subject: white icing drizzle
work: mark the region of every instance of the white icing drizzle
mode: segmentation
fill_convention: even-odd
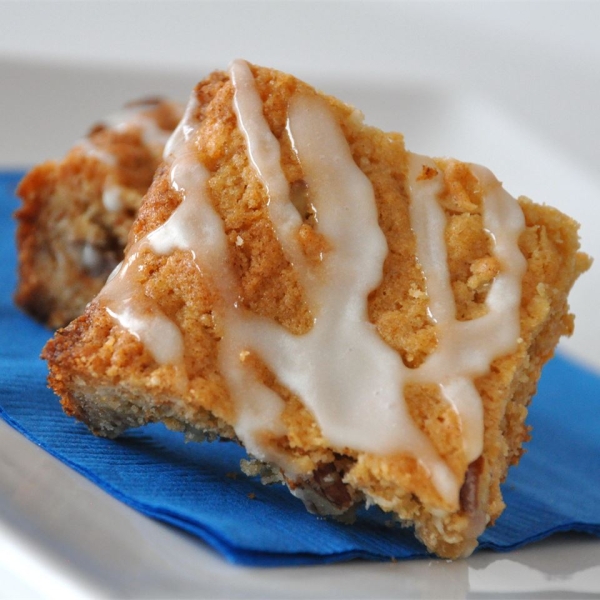
[[[98,251],[94,245],[86,241],[83,245],[81,252],[81,264],[88,272],[93,273],[100,271],[103,265],[103,255]]]
[[[194,114],[198,108],[198,104],[196,94],[192,92],[183,114],[183,116],[167,141],[163,151],[163,160],[167,161],[175,152],[182,152],[181,146],[189,142],[194,131]]]
[[[492,360],[515,350],[520,329],[520,314],[521,282],[527,263],[518,246],[518,237],[524,226],[524,216],[518,204],[486,168],[470,164],[471,173],[476,176],[483,188],[483,212],[484,226],[494,241],[494,254],[500,263],[500,272],[491,286],[486,299],[487,313],[482,317],[468,321],[456,321],[456,307],[451,287],[444,238],[446,217],[436,198],[443,192],[443,176],[438,166],[429,158],[410,153],[409,158],[409,183],[411,190],[411,224],[415,234],[418,260],[425,274],[430,313],[438,328],[438,347],[419,368],[411,371],[410,380],[422,383],[438,383],[443,394],[454,406],[462,422],[465,453],[469,461],[475,460],[482,452],[483,436],[483,411],[481,399],[473,383],[473,378],[488,373]],[[433,178],[418,180],[424,166],[436,173]]]
[[[164,364],[180,365],[183,359],[184,348],[181,333],[177,326],[160,311],[156,310],[149,311],[145,314],[141,312],[136,304],[136,295],[119,303],[118,310],[113,310],[109,305],[106,310],[123,328],[133,334],[149,351],[157,363]]]
[[[139,130],[144,145],[151,147],[156,146],[162,149],[172,133],[161,128],[153,117],[148,114],[148,110],[155,106],[151,103],[141,103],[127,107],[104,118],[100,123],[107,128],[116,131],[127,131],[134,128]],[[179,105],[172,104],[173,110],[179,110]]]
[[[419,368],[411,372],[411,380],[423,383],[439,383],[443,396],[452,403],[462,422],[464,447],[467,460],[473,461],[481,454],[483,447],[483,408],[472,378],[488,373],[492,360],[514,350],[519,336],[519,312],[521,280],[526,266],[525,259],[518,248],[518,237],[524,226],[523,214],[519,206],[486,168],[470,165],[471,171],[479,180],[485,191],[483,201],[484,225],[494,240],[494,254],[500,262],[501,269],[486,298],[487,314],[479,318],[464,322],[455,320],[456,308],[450,282],[444,238],[446,218],[437,200],[443,189],[443,177],[437,165],[430,158],[411,154],[409,160],[409,184],[411,188],[411,221],[417,245],[417,255],[426,279],[430,313],[438,328],[438,347]],[[418,180],[424,165],[437,174],[430,179]]]
[[[443,246],[445,222],[444,214],[436,199],[443,189],[442,175],[434,162],[428,158],[412,154],[410,158],[409,179],[411,187],[411,220],[417,243],[417,255],[427,280],[427,290],[430,300],[430,311],[440,330],[440,346],[417,371],[426,379],[443,378],[458,372],[476,376],[487,372],[493,359],[514,350],[519,333],[519,309],[521,294],[521,282],[526,266],[526,262],[518,247],[518,237],[524,226],[524,218],[520,207],[488,170],[476,165],[470,165],[470,170],[478,179],[485,191],[483,198],[483,214],[484,226],[494,241],[493,255],[499,260],[501,268],[488,293],[486,301],[488,312],[480,318],[462,322],[455,320],[455,305],[450,285],[446,252]],[[424,181],[416,180],[424,164],[437,171],[435,178]]]
[[[231,63],[230,74],[235,91],[234,98],[234,107],[239,126],[245,137],[249,159],[255,171],[266,190],[268,198],[268,212],[279,241],[288,260],[296,267],[296,271],[307,294],[312,290],[312,273],[306,266],[306,260],[297,233],[303,221],[299,213],[290,200],[290,185],[281,167],[281,152],[279,142],[272,132],[263,114],[263,105],[255,85],[253,76],[246,62],[238,60]]]
[[[175,323],[162,312],[155,302],[146,296],[143,287],[135,280],[135,273],[142,255],[149,247],[147,238],[143,238],[131,248],[127,258],[113,270],[99,296],[109,313],[122,327],[133,335],[146,347],[158,364],[171,364],[180,370],[184,357],[184,343],[182,333]]]
[[[139,132],[143,144],[154,154],[161,154],[172,133],[161,128],[154,117],[149,113],[155,105],[153,102],[143,102],[125,108],[106,117],[99,123],[106,128],[118,132],[135,131]],[[117,167],[117,158],[111,152],[96,145],[91,137],[85,137],[75,145],[80,151],[106,165],[112,170]],[[124,207],[121,198],[122,188],[114,180],[114,176],[110,170],[104,184],[102,199],[104,208],[111,213],[119,211]],[[170,109],[174,114],[183,113],[182,108],[178,103],[169,102]]]
[[[204,166],[199,163],[191,135],[195,100],[192,100],[186,114],[165,150],[165,154],[171,162],[170,178],[172,187],[183,195],[183,201],[163,225],[148,235],[147,239],[152,250],[158,254],[169,254],[176,249],[191,251],[201,272],[209,277],[224,301],[222,306],[216,306],[212,309],[225,325],[225,333],[220,342],[219,353],[219,367],[226,380],[233,398],[238,399],[244,398],[244,402],[237,402],[237,416],[236,433],[252,454],[261,459],[285,461],[285,457],[266,452],[256,437],[265,430],[275,435],[285,435],[280,416],[284,406],[280,397],[257,381],[252,371],[243,368],[240,361],[246,356],[247,339],[245,333],[247,320],[257,321],[262,319],[249,313],[239,305],[236,291],[237,287],[228,258],[227,240],[222,221],[214,209],[207,194],[206,185],[209,175]],[[263,319],[265,326],[273,325]]]
[[[487,295],[487,315],[472,321],[457,322],[444,241],[446,217],[437,200],[443,189],[443,178],[437,165],[425,157],[409,155],[409,176],[411,221],[417,244],[417,256],[425,276],[431,316],[438,328],[439,347],[416,370],[405,367],[398,353],[384,342],[368,319],[367,295],[380,284],[388,247],[380,228],[372,185],[354,161],[345,137],[326,103],[316,95],[297,95],[291,98],[287,126],[319,219],[314,226],[332,246],[321,266],[324,272],[317,278],[311,271],[296,238],[302,221],[290,200],[289,185],[282,170],[279,145],[262,113],[262,105],[248,65],[237,60],[230,68],[236,116],[247,143],[249,161],[268,194],[268,213],[284,253],[304,283],[310,282],[309,304],[315,320],[310,332],[295,336],[274,321],[253,314],[241,305],[223,224],[211,203],[207,188],[209,173],[198,161],[194,136],[196,99],[191,100],[183,120],[166,145],[164,156],[170,163],[171,186],[182,195],[182,202],[163,225],[147,236],[108,285],[120,309],[109,306],[112,315],[151,349],[158,362],[174,361],[179,337],[163,321],[160,336],[151,339],[146,330],[158,329],[154,319],[167,319],[157,308],[144,312],[135,306],[141,290],[127,273],[143,248],[165,256],[176,250],[191,252],[198,268],[222,300],[214,306],[215,318],[220,321],[219,366],[237,410],[235,430],[249,452],[265,460],[286,460],[276,456],[261,441],[261,434],[285,435],[281,415],[284,400],[260,382],[243,362],[251,352],[260,357],[282,384],[299,397],[315,417],[326,439],[341,452],[346,447],[375,454],[410,453],[425,467],[441,496],[451,505],[457,507],[460,482],[411,418],[403,394],[406,383],[434,383],[452,404],[461,421],[465,453],[469,462],[481,455],[483,439],[483,408],[472,378],[489,372],[491,360],[515,350],[519,333],[520,282],[526,265],[516,243],[524,225],[522,211],[487,169],[470,166],[483,188],[484,227],[489,231],[501,269]],[[424,165],[436,170],[431,179],[418,178]],[[163,344],[169,338],[167,357],[158,355],[157,345]]]
[[[141,255],[155,244],[160,244],[161,227],[152,234],[140,240],[129,250],[128,257],[114,269],[100,295],[109,313],[122,327],[130,332],[145,345],[158,364],[182,365],[184,356],[184,344],[181,332],[175,323],[165,315],[155,303],[145,296],[143,288],[131,275],[137,265]],[[116,209],[121,200],[118,186],[106,185],[103,196],[103,201],[107,210]],[[169,139],[176,140],[178,148],[188,141],[190,132],[185,130],[185,125],[180,122]],[[127,122],[122,112],[120,117],[114,117],[108,121],[118,127],[125,127]],[[188,122],[196,105],[191,99],[186,109],[184,121]],[[202,176],[202,172],[199,168],[194,175],[196,179]],[[167,139],[164,150],[165,155],[170,147]],[[193,213],[190,217],[190,223],[197,223]],[[171,253],[173,249],[170,245],[163,254]],[[195,186],[187,184],[191,194]]]
[[[122,198],[122,187],[115,184],[105,184],[102,195],[102,201],[105,209],[110,212],[116,212],[122,209],[123,205]]]
[[[155,105],[151,103],[140,103],[125,108],[110,115],[101,120],[99,124],[110,130],[121,132],[132,130],[139,131],[143,144],[147,147],[161,152],[172,133],[161,128],[154,117],[149,113]],[[79,141],[76,146],[87,154],[110,166],[116,166],[116,158],[110,152],[98,147],[89,136]],[[168,104],[175,115],[183,112],[179,104],[172,102]]]
[[[96,146],[90,138],[87,137],[80,140],[76,145],[77,148],[87,155],[110,167],[115,167],[117,163],[115,156],[109,152]]]

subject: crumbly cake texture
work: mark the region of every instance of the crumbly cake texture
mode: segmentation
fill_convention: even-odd
[[[494,360],[488,373],[474,380],[484,411],[483,454],[469,465],[462,447],[459,422],[453,409],[433,385],[410,384],[404,392],[410,415],[462,483],[459,506],[450,507],[433,486],[427,471],[408,453],[383,456],[329,444],[305,403],[282,385],[259,356],[249,352],[244,364],[284,400],[284,435],[265,436],[263,443],[286,455],[297,473],[293,478],[273,464],[269,468],[314,511],[341,515],[362,501],[377,505],[413,528],[430,551],[451,559],[470,554],[482,529],[493,524],[504,508],[500,486],[510,465],[517,464],[530,433],[524,420],[543,365],[552,355],[559,338],[573,331],[573,318],[568,309],[567,293],[578,276],[589,267],[589,258],[580,252],[576,223],[556,210],[519,198],[526,224],[518,245],[527,262],[520,309],[520,337],[516,351]],[[158,364],[145,346],[111,317],[99,296],[83,314],[49,341],[42,354],[50,366],[49,384],[61,398],[65,412],[84,422],[95,434],[113,438],[129,428],[157,421],[192,436],[236,439],[235,407],[217,362],[222,333],[212,311],[219,299],[188,251],[176,250],[165,256],[145,250],[135,276],[145,293],[183,332],[186,380],[172,364]],[[269,220],[265,190],[252,168],[233,107],[233,86],[227,73],[216,72],[195,87],[199,132],[195,140],[197,157],[209,171],[208,189],[211,202],[224,223],[229,258],[237,278],[239,301],[252,312],[272,319],[299,336],[311,328],[310,312],[298,276],[283,252]],[[368,317],[383,340],[400,354],[406,366],[418,367],[437,345],[436,325],[429,316],[425,277],[415,256],[415,239],[409,220],[409,193],[407,187],[407,154],[402,136],[365,126],[359,112],[334,98],[319,94],[335,116],[349,145],[354,161],[373,185],[379,223],[389,246],[381,283],[368,297]],[[445,239],[457,320],[467,321],[483,314],[486,294],[499,269],[482,221],[480,191],[468,166],[457,161],[437,160],[446,184],[440,202],[447,218]],[[315,229],[300,166],[286,130],[288,103],[295,93],[319,93],[292,76],[251,65],[266,120],[281,146],[281,166],[291,186],[292,199],[305,219],[299,234],[305,255],[312,261],[327,249],[327,242]],[[128,249],[167,220],[182,200],[170,184],[168,164],[161,166],[129,234]]]
[[[141,124],[122,122],[118,128],[101,123],[92,128],[85,139],[70,150],[62,160],[45,162],[33,168],[20,183],[17,192],[23,203],[15,215],[18,221],[17,242],[19,262],[19,278],[14,301],[27,312],[51,328],[64,326],[82,313],[86,305],[99,292],[110,273],[121,260],[128,233],[144,196],[161,161],[163,144],[146,142]],[[181,107],[173,102],[157,98],[130,103],[123,109],[152,121],[167,138],[181,118]],[[119,194],[114,206],[106,205],[104,193],[110,185]]]

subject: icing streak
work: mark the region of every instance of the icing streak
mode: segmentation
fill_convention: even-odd
[[[384,342],[368,319],[367,297],[381,282],[388,247],[379,223],[372,185],[355,163],[343,133],[324,100],[313,94],[297,94],[290,99],[287,129],[304,174],[311,201],[320,218],[313,225],[331,246],[316,275],[305,259],[296,237],[302,222],[290,199],[290,187],[282,170],[279,144],[268,126],[249,65],[236,60],[229,71],[234,88],[234,108],[239,127],[245,137],[249,161],[268,195],[268,214],[283,250],[304,285],[315,324],[305,335],[294,335],[273,321],[249,312],[238,300],[238,283],[228,259],[228,244],[222,221],[212,206],[207,190],[209,173],[198,161],[195,145],[194,99],[167,145],[164,156],[170,165],[170,185],[182,195],[182,202],[163,225],[139,242],[128,262],[108,284],[106,295],[110,314],[148,346],[159,362],[175,361],[184,345],[157,306],[150,307],[141,287],[132,282],[130,267],[143,249],[165,256],[176,250],[191,252],[199,269],[224,301],[213,308],[223,334],[219,344],[219,366],[236,407],[236,433],[252,455],[286,465],[286,459],[260,443],[261,433],[286,434],[281,418],[284,400],[257,380],[244,361],[249,352],[258,355],[282,384],[299,397],[314,416],[328,442],[341,451],[345,448],[376,454],[410,453],[429,473],[433,484],[448,504],[457,508],[460,482],[410,416],[403,394],[407,383],[437,384],[443,397],[452,404],[461,421],[466,458],[471,462],[481,454],[483,439],[483,408],[472,378],[488,372],[492,359],[515,350],[519,332],[520,282],[526,265],[516,243],[524,224],[520,208],[485,168],[470,167],[484,189],[484,225],[493,239],[501,270],[487,295],[487,315],[472,321],[457,322],[444,241],[446,217],[437,200],[444,186],[438,166],[425,156],[409,155],[410,216],[417,243],[417,257],[425,275],[432,319],[438,324],[438,347],[418,369],[407,369],[397,352]],[[162,342],[145,333],[160,322]],[[425,165],[438,174],[428,179],[418,177]],[[158,347],[166,342],[169,349],[161,360]]]
[[[179,371],[183,363],[184,353],[183,337],[177,325],[162,312],[155,302],[145,296],[143,287],[135,280],[135,272],[142,256],[148,249],[147,238],[142,240],[132,248],[127,260],[116,267],[99,296],[109,313],[121,326],[132,334],[146,347],[157,363],[174,365]]]
[[[425,276],[431,316],[438,326],[438,347],[419,368],[410,371],[410,380],[421,383],[438,383],[443,394],[454,406],[461,419],[465,452],[469,461],[475,460],[482,452],[483,436],[483,411],[481,399],[473,383],[473,378],[487,373],[493,360],[514,350],[519,336],[520,326],[519,311],[521,292],[521,282],[526,266],[526,262],[518,247],[518,237],[524,226],[524,217],[518,204],[487,169],[472,164],[471,171],[478,179],[484,189],[483,206],[484,226],[494,241],[494,254],[501,264],[501,271],[492,285],[486,300],[488,311],[484,316],[470,321],[457,321],[455,317],[456,309],[450,282],[444,238],[446,222],[445,215],[437,200],[443,189],[443,176],[436,164],[429,158],[413,154],[409,158],[409,183],[411,190],[410,214],[417,245],[417,256]],[[436,174],[433,178],[420,180],[419,176],[424,166]]]
[[[104,118],[99,124],[109,130],[119,132],[139,132],[142,144],[155,156],[160,156],[166,143],[170,139],[171,132],[161,128],[158,123],[157,117],[153,112],[156,108],[156,101],[139,102]],[[99,147],[91,135],[77,142],[76,148],[85,154],[108,166],[110,170],[104,184],[102,199],[104,208],[110,212],[119,212],[123,207],[121,196],[122,191],[121,187],[115,180],[112,170],[118,166],[117,157],[109,150]],[[163,101],[173,115],[178,116],[182,114],[182,106],[174,102],[167,103]]]
[[[304,255],[297,234],[298,230],[302,224],[302,218],[290,199],[290,186],[280,166],[281,156],[279,142],[271,131],[263,114],[263,105],[255,85],[253,76],[247,64],[241,61],[236,61],[231,65],[230,74],[235,91],[234,100],[234,108],[239,126],[245,137],[249,159],[256,173],[266,189],[268,197],[268,212],[279,241],[287,258],[295,266],[306,293],[310,294],[312,287],[311,271],[306,268]]]

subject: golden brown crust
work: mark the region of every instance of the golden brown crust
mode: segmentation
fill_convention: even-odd
[[[410,413],[460,480],[465,482],[460,510],[452,511],[437,492],[423,466],[409,454],[384,457],[330,446],[303,402],[283,386],[256,355],[248,355],[248,366],[285,400],[284,420],[286,435],[266,441],[286,452],[313,492],[333,464],[339,474],[335,489],[321,490],[327,500],[366,497],[405,520],[414,521],[417,534],[433,552],[452,558],[471,552],[481,528],[497,519],[503,508],[500,486],[509,465],[517,463],[528,433],[524,420],[543,364],[551,355],[559,337],[572,331],[572,317],[568,314],[567,294],[576,277],[589,266],[589,259],[578,252],[577,224],[557,211],[520,199],[527,225],[519,243],[527,262],[521,306],[521,340],[515,353],[495,360],[489,373],[475,382],[484,404],[484,452],[478,463],[469,465],[463,450],[456,414],[431,386],[411,385],[405,391]],[[66,410],[89,424],[98,433],[111,435],[132,424],[168,418],[200,430],[212,416],[230,438],[226,425],[236,415],[216,360],[220,334],[213,320],[211,307],[217,302],[210,284],[184,251],[177,250],[168,256],[144,255],[136,277],[146,293],[184,333],[186,384],[181,383],[180,372],[172,365],[157,365],[141,343],[113,322],[100,302],[91,303],[85,314],[51,340],[43,352],[50,365],[50,384],[62,397]],[[216,73],[196,87],[200,131],[196,140],[198,156],[210,172],[208,187],[213,205],[224,222],[229,254],[239,280],[239,294],[245,306],[299,334],[310,328],[310,315],[298,277],[281,249],[268,218],[265,192],[250,164],[232,106],[232,86],[226,74]],[[333,98],[324,97],[341,125],[355,161],[373,184],[380,225],[390,247],[380,286],[369,295],[369,317],[385,341],[399,352],[407,366],[418,366],[437,346],[436,326],[429,317],[424,278],[415,254],[415,239],[410,225],[406,173],[406,155],[402,137],[364,126],[356,111]],[[446,241],[458,319],[467,320],[482,315],[486,291],[498,271],[481,218],[481,193],[466,164],[439,160],[437,165],[444,173],[446,189],[441,202],[448,218]],[[252,66],[268,124],[281,144],[281,165],[288,180],[302,192],[302,173],[285,130],[289,99],[294,93],[315,94],[313,89],[289,75]],[[164,222],[182,199],[169,186],[167,169],[159,170],[130,234],[129,247]],[[325,243],[313,232],[308,213],[302,241],[308,257]],[[118,425],[109,425],[99,407],[122,419]],[[301,484],[295,480],[287,483],[295,489]]]

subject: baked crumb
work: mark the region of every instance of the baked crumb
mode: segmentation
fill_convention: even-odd
[[[158,170],[133,225],[125,255],[126,266],[77,319],[48,342],[43,355],[50,367],[50,385],[61,397],[65,411],[86,423],[95,434],[112,437],[131,427],[162,420],[170,427],[217,432],[221,439],[239,440],[260,459],[242,460],[242,471],[267,483],[282,481],[314,512],[342,517],[362,503],[375,504],[405,525],[409,523],[430,551],[450,559],[472,553],[483,530],[494,523],[504,508],[500,486],[509,466],[518,462],[529,434],[525,419],[543,365],[552,354],[560,336],[573,331],[566,297],[577,276],[589,266],[589,259],[580,252],[576,223],[554,209],[523,199],[500,197],[521,222],[511,255],[523,268],[516,275],[511,261],[499,257],[485,221],[486,199],[501,193],[500,184],[482,170],[457,160],[428,160],[415,172],[415,156],[406,151],[402,136],[367,127],[352,107],[322,94],[292,76],[269,69],[249,65],[262,116],[280,154],[276,165],[284,176],[281,188],[290,192],[288,219],[299,223],[296,235],[287,235],[270,212],[281,199],[263,183],[248,155],[247,141],[233,99],[236,89],[231,74],[216,72],[196,86],[193,107],[194,177],[205,177],[202,194],[188,185],[185,194],[172,188],[169,161]],[[382,356],[391,357],[407,383],[401,391],[406,408],[405,428],[432,451],[427,455],[411,448],[380,452],[334,439],[318,404],[298,393],[309,361],[299,370],[295,386],[285,382],[285,367],[298,356],[290,351],[321,327],[319,311],[335,289],[351,290],[354,280],[335,287],[340,272],[328,270],[345,241],[336,235],[357,223],[338,226],[350,206],[350,193],[360,187],[373,209],[360,223],[365,233],[354,257],[355,264],[382,249],[380,280],[364,298],[366,319],[353,325],[363,339],[377,334]],[[461,379],[462,395],[481,402],[481,451],[473,453],[465,438],[466,424],[438,381],[418,377],[427,370],[427,361],[442,352],[450,331],[484,318],[492,311],[487,299],[501,277],[519,279],[521,300],[507,314],[517,326],[510,344],[473,377]],[[294,128],[291,107],[300,105],[334,122],[341,146],[339,155],[356,181],[343,202],[337,197],[319,197],[319,187],[331,183],[312,174],[316,166],[289,142]],[[424,204],[430,189],[438,189],[431,209],[445,225],[438,236],[446,250],[449,285],[442,306],[452,306],[441,318],[436,310],[435,285],[425,275],[427,257],[417,249],[416,191],[422,190]],[[172,215],[188,210],[190,196],[205,209],[204,218],[218,220],[219,241],[196,246],[198,235],[185,247],[170,231]],[[140,302],[142,316],[153,326],[137,328],[110,315],[121,314],[124,285]],[[373,417],[377,393],[385,394],[391,381],[385,381],[359,413],[365,422]],[[347,418],[339,397],[331,395],[339,419]],[[288,347],[263,343],[275,331]],[[442,470],[446,478],[435,480],[426,460]],[[254,425],[253,401],[263,417],[260,428]],[[188,169],[189,153],[171,160]],[[476,347],[485,349],[496,335],[487,337]],[[334,380],[356,380],[351,371]],[[381,437],[385,437],[386,418],[381,418]],[[355,268],[356,279],[370,274]],[[373,243],[375,226],[382,244]],[[333,205],[338,221],[326,213]],[[445,480],[457,493],[444,491]],[[508,317],[496,331],[508,329]],[[334,232],[322,233],[331,222]]]
[[[54,329],[65,325],[82,313],[85,307],[101,289],[110,273],[122,259],[129,231],[145,194],[161,161],[164,144],[182,116],[183,108],[180,104],[160,98],[150,98],[129,103],[120,113],[108,116],[105,121],[92,127],[88,135],[77,143],[62,160],[45,162],[31,170],[20,183],[17,192],[23,203],[15,215],[18,221],[17,241],[19,266],[19,279],[15,299],[16,303],[37,319]]]

